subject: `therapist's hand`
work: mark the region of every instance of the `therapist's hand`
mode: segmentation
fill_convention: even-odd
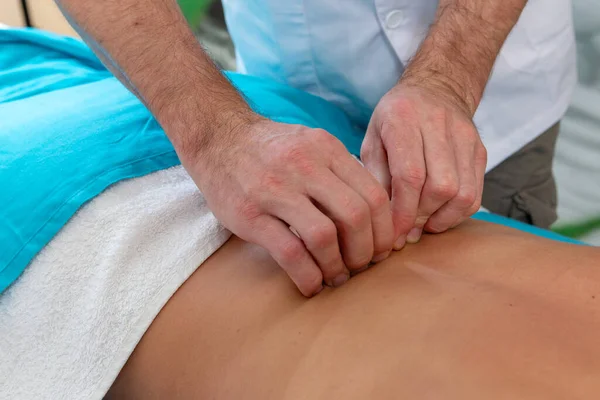
[[[441,87],[401,82],[385,95],[375,109],[361,151],[361,158],[368,170],[372,172],[390,193],[396,241],[394,247],[397,251],[407,243],[416,243],[424,232],[439,233],[457,225],[477,211],[480,205],[487,157],[485,148],[472,121],[472,112],[467,105]]]
[[[305,296],[312,296],[322,289],[322,283],[338,287],[349,278],[350,271],[362,269],[371,262],[387,257],[393,246],[394,234],[389,197],[381,184],[351,156],[339,140],[325,131],[301,126],[278,123],[258,117],[246,121],[230,123],[231,128],[224,129],[193,156],[182,160],[187,170],[203,193],[216,217],[232,232],[243,239],[265,248],[290,277]]]

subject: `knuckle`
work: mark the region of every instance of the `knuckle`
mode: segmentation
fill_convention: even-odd
[[[347,223],[353,230],[357,230],[363,227],[368,221],[370,217],[370,212],[367,206],[357,205],[347,207],[347,214],[346,212],[347,219]]]
[[[470,207],[468,208],[467,213],[470,216],[478,212],[481,206],[481,201],[480,199],[476,199]]]
[[[313,156],[311,153],[310,149],[303,145],[296,145],[289,148],[283,152],[278,162],[287,167],[292,166],[303,175],[309,175],[314,172],[315,168],[315,164],[313,161]]]
[[[478,136],[477,131],[471,120],[467,119],[460,118],[455,121],[456,131],[459,132],[469,135],[469,137],[476,138],[474,137]]]
[[[290,239],[282,244],[279,249],[279,257],[283,263],[287,264],[291,264],[300,262],[303,257],[305,249],[303,245],[300,240],[296,240]]]
[[[329,246],[333,244],[337,241],[337,230],[334,223],[332,222],[328,223],[324,223],[320,225],[316,225],[311,228],[309,235],[307,239],[309,243],[313,246],[317,248],[324,248]]]
[[[415,113],[415,108],[413,102],[409,98],[405,97],[396,97],[388,103],[386,103],[387,107],[383,110],[385,116],[389,116],[393,119],[397,116],[404,118],[411,118]]]
[[[283,191],[284,181],[276,175],[271,173],[266,173],[254,183],[245,188],[245,193],[249,203],[253,203],[256,205],[262,205],[269,202],[274,198],[278,198]]]
[[[469,208],[475,203],[477,196],[477,191],[474,187],[470,186],[461,188],[455,199],[460,207],[464,208]]]
[[[262,193],[266,189],[270,191],[276,191],[280,189],[284,185],[284,181],[281,177],[276,174],[271,172],[267,172],[260,178],[259,185],[252,188],[253,192],[257,192]]]
[[[237,204],[236,209],[236,213],[240,218],[241,220],[245,220],[250,221],[255,219],[262,214],[261,208],[257,202],[251,199],[245,199]]]
[[[457,195],[459,191],[459,187],[458,180],[453,177],[447,176],[438,180],[432,184],[431,191],[433,195],[440,198],[447,199],[453,198]]]
[[[337,150],[341,143],[337,138],[327,131],[322,129],[315,129],[313,133],[313,137],[318,143],[319,147],[324,146],[329,149]]]
[[[331,141],[334,137],[327,131],[323,129],[318,128],[313,130],[312,130],[311,134],[318,140],[327,142]]]
[[[368,190],[368,194],[367,198],[371,208],[377,210],[381,208],[386,206],[390,201],[387,193],[384,188],[380,185],[374,185]]]
[[[422,188],[425,181],[426,175],[425,169],[422,167],[412,166],[408,166],[398,175],[399,182],[397,182],[401,185],[407,185],[411,188],[419,190]]]
[[[486,164],[487,162],[487,150],[484,145],[480,143],[480,144],[477,148],[475,156],[476,157],[476,161]]]

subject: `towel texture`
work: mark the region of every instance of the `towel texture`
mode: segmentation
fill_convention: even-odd
[[[182,283],[215,251],[229,238],[230,233],[221,226],[209,210],[193,182],[180,166],[118,183],[82,208],[51,242],[37,256],[19,279],[0,296],[0,399],[102,399],[139,340],[162,307]]]

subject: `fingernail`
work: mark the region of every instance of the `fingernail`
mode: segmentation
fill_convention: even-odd
[[[390,253],[388,250],[388,252],[384,252],[377,255],[373,257],[372,261],[373,263],[377,263],[382,261],[388,258],[388,257]]]
[[[407,236],[406,241],[411,244],[413,244],[419,242],[420,238],[421,238],[422,230],[421,228],[413,228],[409,233]]]
[[[338,287],[342,285],[349,280],[349,275],[345,273],[342,273],[335,278],[333,279],[332,284],[334,287]]]
[[[400,250],[405,246],[406,242],[406,237],[404,236],[400,236],[397,240],[394,245],[394,250]]]

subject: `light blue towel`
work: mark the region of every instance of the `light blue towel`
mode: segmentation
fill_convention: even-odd
[[[112,184],[124,179],[141,176],[180,163],[164,133],[145,107],[114,78],[82,42],[36,30],[20,29],[0,29],[0,294],[16,279],[33,258],[54,236],[80,207]],[[228,72],[227,77],[243,92],[253,107],[264,116],[283,122],[323,128],[342,140],[351,153],[358,155],[363,134],[340,109],[322,99],[277,83]],[[198,101],[202,101],[203,94],[198,92]],[[545,230],[537,234],[550,235]]]

